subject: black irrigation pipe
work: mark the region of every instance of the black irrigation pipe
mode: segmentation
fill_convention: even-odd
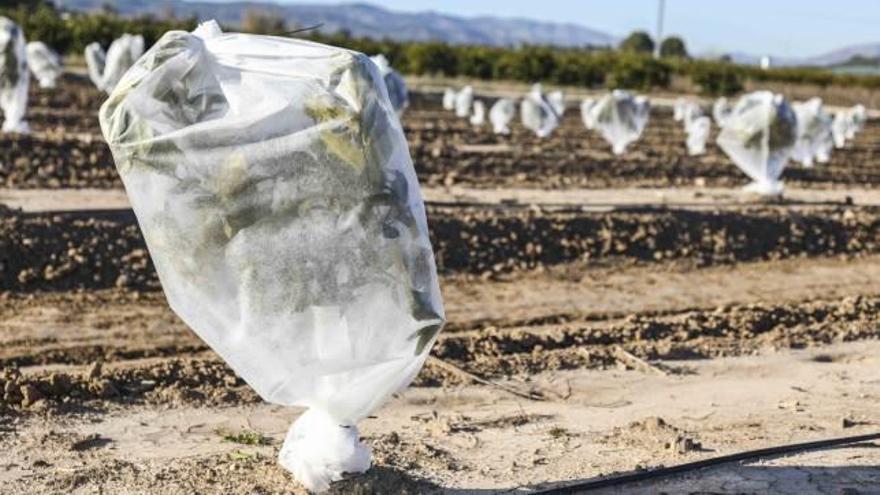
[[[578,482],[532,493],[539,494],[574,494],[604,488],[619,487],[633,483],[660,479],[675,475],[730,463],[754,460],[766,457],[772,457],[805,451],[822,449],[875,440],[880,440],[880,433],[844,437],[772,447],[741,452],[683,464],[597,480]]]

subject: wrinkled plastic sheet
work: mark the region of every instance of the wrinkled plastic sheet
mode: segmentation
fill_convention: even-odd
[[[84,53],[84,57],[86,62],[89,77],[93,84],[100,90],[104,91],[104,84],[103,75],[106,64],[106,53],[99,43],[93,42],[86,46]]]
[[[194,33],[169,32],[124,76],[100,111],[101,124],[172,309],[268,402],[310,408],[291,429],[278,459],[309,488],[320,492],[345,472],[364,471],[369,465],[369,449],[358,441],[355,425],[416,376],[445,319],[420,191],[401,125],[386,95],[376,66],[362,54],[301,40],[221,32],[215,23],[206,23]]]
[[[647,98],[643,96],[636,96],[624,90],[615,90],[600,99],[591,109],[593,126],[611,146],[614,154],[619,155],[625,153],[627,147],[640,137],[649,120],[650,104]]]
[[[690,156],[697,156],[706,153],[706,147],[711,131],[712,122],[710,118],[706,116],[702,116],[691,120],[686,130],[686,145]]]
[[[486,110],[485,103],[481,100],[475,100],[473,103],[473,109],[470,118],[470,123],[475,127],[481,127],[485,124],[486,116]]]
[[[462,118],[469,117],[470,113],[471,113],[474,99],[474,91],[471,86],[467,86],[456,94],[454,108],[457,117]]]
[[[391,104],[399,116],[402,116],[409,103],[408,89],[402,75],[392,69],[387,59],[384,55],[380,54],[372,57],[372,61],[376,64],[385,83]]]
[[[791,155],[792,159],[799,162],[806,167],[812,167],[815,161],[827,162],[833,147],[832,118],[824,111],[822,99],[818,98],[813,98],[805,102],[797,102],[792,105],[797,121],[797,139]]]
[[[744,96],[739,99],[718,138],[718,143],[721,148],[731,159],[753,182],[746,187],[748,191],[766,195],[777,195],[782,193],[783,185],[779,179],[788,161],[797,139],[797,118],[791,106],[783,96],[766,91],[759,91]]]
[[[732,106],[726,97],[720,97],[713,103],[712,111],[713,119],[718,127],[724,127],[733,110]]]
[[[57,78],[63,73],[63,67],[61,61],[60,56],[52,50],[43,42],[35,41],[27,44],[27,62],[31,71],[37,79],[41,88],[55,88]]]
[[[561,117],[557,111],[558,100],[556,106],[544,95],[540,84],[535,84],[522,101],[520,105],[520,111],[521,121],[524,127],[535,133],[537,137],[544,138],[550,136],[555,129],[559,126]]]
[[[26,41],[21,28],[8,18],[0,17],[0,109],[3,113],[4,120],[0,131],[7,132],[27,133],[29,129],[25,116],[28,100],[29,71],[27,64]]]
[[[510,130],[509,126],[516,114],[516,105],[513,100],[506,98],[501,98],[494,103],[489,112],[489,118],[495,134],[504,135],[510,134]]]
[[[144,51],[144,38],[140,35],[123,34],[121,37],[113,41],[107,51],[99,88],[109,93],[111,93],[123,76],[134,64],[142,55]]]

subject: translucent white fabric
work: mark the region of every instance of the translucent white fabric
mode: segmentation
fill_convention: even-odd
[[[694,102],[689,102],[683,109],[682,121],[685,132],[689,133],[691,127],[697,119],[699,119],[705,115],[700,105]]]
[[[405,137],[376,66],[363,54],[298,39],[221,32],[218,25],[210,21],[191,34],[177,31],[165,34],[122,79],[100,110],[100,121],[169,302],[174,311],[268,402],[310,408],[292,427],[278,459],[312,491],[322,491],[345,472],[364,471],[369,465],[369,450],[359,442],[356,425],[416,376],[445,320],[422,198]]]
[[[650,110],[650,104],[647,98],[643,96],[636,96],[624,90],[615,90],[601,98],[592,108],[592,119],[594,123],[594,127],[611,146],[614,154],[619,155],[625,153],[627,146],[638,139],[641,135],[648,122]]]
[[[843,148],[847,142],[847,137],[850,133],[849,129],[850,125],[850,118],[847,111],[839,111],[835,113],[832,123],[832,134],[835,148]]]
[[[409,105],[408,90],[403,78],[398,72],[392,69],[387,59],[384,55],[380,54],[372,57],[372,61],[376,64],[382,77],[383,77],[392,106],[400,117]]]
[[[106,55],[106,63],[102,77],[102,89],[108,93],[111,93],[124,74],[142,55],[144,51],[144,38],[140,35],[123,34],[120,38],[116,39],[110,46]]]
[[[516,113],[516,106],[513,100],[506,98],[501,98],[494,103],[489,113],[489,119],[492,125],[494,134],[506,135],[511,133],[509,126]]]
[[[89,77],[95,86],[100,90],[104,90],[104,86],[103,75],[106,64],[106,53],[99,43],[93,42],[85,47],[84,55],[87,66]]]
[[[687,135],[686,144],[689,155],[694,156],[705,154],[706,149],[706,144],[711,132],[711,119],[706,116],[701,116],[690,121],[686,131]]]
[[[688,106],[693,103],[685,98],[680,97],[676,99],[673,105],[673,119],[677,122],[682,122],[684,119],[685,112]]]
[[[469,116],[472,109],[474,97],[474,92],[472,86],[467,86],[456,94],[455,103],[455,112],[457,117],[461,118],[465,118]]]
[[[585,126],[589,130],[593,130],[595,126],[594,116],[592,111],[593,107],[597,104],[598,100],[594,98],[587,98],[582,101],[580,108],[582,120]]]
[[[486,110],[485,103],[481,100],[475,100],[473,104],[473,109],[472,113],[470,117],[470,124],[476,127],[480,127],[485,124],[486,116]]]
[[[791,154],[797,139],[797,117],[784,96],[767,91],[759,91],[744,96],[737,101],[732,113],[718,138],[718,143],[721,148],[731,159],[753,182],[746,187],[747,191],[768,195],[777,195],[782,193],[783,185],[779,180]]]
[[[826,161],[830,155],[830,149],[828,145],[834,142],[830,137],[832,133],[832,119],[824,110],[821,98],[813,98],[805,102],[795,102],[792,107],[797,119],[797,139],[790,158],[799,162],[806,167],[812,167],[815,161],[820,158]]]
[[[724,127],[733,110],[732,106],[726,97],[721,97],[714,102],[712,110],[713,118],[718,127]]]
[[[856,134],[862,131],[867,120],[867,111],[864,105],[858,104],[851,108],[848,112],[849,124],[847,128],[846,138],[850,140],[854,138]]]
[[[566,107],[564,95],[562,91],[557,90],[557,91],[550,92],[547,96],[547,98],[559,118],[562,119],[565,113]]]
[[[27,62],[31,71],[38,80],[41,88],[55,88],[57,79],[62,74],[63,69],[59,55],[52,50],[44,42],[35,41],[27,44]]]
[[[457,93],[451,88],[446,88],[443,93],[442,104],[443,109],[450,111],[454,111],[456,106],[456,99]]]
[[[546,138],[559,126],[560,118],[553,104],[544,96],[541,84],[535,84],[530,91],[525,97],[521,103],[520,110],[521,121],[524,127],[532,131],[540,138]]]
[[[28,124],[24,119],[28,100],[29,73],[27,64],[26,41],[21,28],[11,20],[0,16],[0,109],[3,113],[4,120],[0,131],[5,132],[27,133],[29,129]]]

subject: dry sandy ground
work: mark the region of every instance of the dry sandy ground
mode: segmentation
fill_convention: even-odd
[[[423,188],[424,199],[429,202],[438,203],[519,206],[526,207],[532,205],[547,207],[578,207],[584,211],[612,211],[616,209],[654,208],[717,209],[736,209],[750,206],[778,204],[787,208],[806,208],[831,205],[880,206],[880,190],[851,188],[831,189],[813,189],[789,188],[782,199],[770,202],[759,197],[729,188],[624,188],[545,190],[522,188],[476,189],[454,186],[448,188],[430,187]],[[124,191],[120,189],[0,189],[0,203],[29,212],[48,211],[97,210],[129,209],[130,204]]]
[[[832,345],[822,349],[693,362],[667,362],[667,366],[688,370],[684,375],[665,376],[637,371],[615,370],[542,373],[532,377],[536,386],[562,391],[567,398],[541,402],[522,399],[492,388],[467,386],[438,389],[413,388],[400,395],[362,424],[362,431],[377,452],[380,464],[389,470],[407,468],[410,474],[442,493],[501,493],[548,486],[547,482],[588,479],[621,471],[678,463],[751,448],[876,431],[878,426],[880,342]],[[296,491],[295,485],[271,462],[296,411],[265,404],[234,407],[112,407],[106,412],[47,418],[36,416],[7,420],[0,445],[0,480],[10,493],[62,492],[113,493],[234,487],[239,494],[261,487],[269,491]],[[607,493],[708,492],[735,493],[869,493],[880,488],[880,444],[869,443],[709,470],[647,486],[628,486]],[[221,432],[257,431],[270,439],[267,446],[241,445],[224,440]],[[404,479],[400,489],[417,481]],[[844,487],[867,491],[843,492]],[[210,475],[199,467],[211,466]]]
[[[451,325],[438,344],[435,355],[510,388],[541,394],[542,400],[529,400],[492,386],[470,384],[427,367],[418,383],[364,422],[361,429],[376,453],[376,469],[337,487],[337,493],[516,493],[662,465],[669,465],[755,448],[880,430],[880,346],[876,315],[880,285],[880,256],[852,259],[798,259],[691,270],[662,265],[583,270],[584,282],[560,280],[551,273],[525,273],[505,282],[449,278],[443,283]],[[0,357],[5,367],[17,362],[26,378],[59,372],[87,376],[98,358],[106,361],[102,377],[124,390],[132,384],[128,376],[158,384],[153,391],[45,406],[38,404],[0,416],[0,483],[6,493],[193,493],[300,493],[300,489],[274,461],[284,433],[299,411],[262,403],[227,371],[203,371],[220,363],[167,309],[158,294],[119,296],[112,293],[49,294],[7,299],[0,312]],[[880,490],[880,445],[872,443],[708,470],[644,486],[627,486],[606,493],[871,493]],[[695,317],[707,329],[715,317],[746,333],[667,341],[656,325],[686,323]],[[618,333],[625,348],[655,363],[656,370],[630,361],[602,358],[616,349]],[[266,437],[266,445],[240,444],[223,438],[238,432],[256,432]],[[597,342],[568,341],[568,335],[594,335]],[[176,366],[184,370],[165,382],[164,370]],[[779,321],[765,325],[761,320],[782,311]]]

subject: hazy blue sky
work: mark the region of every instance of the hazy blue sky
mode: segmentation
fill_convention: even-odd
[[[667,32],[682,34],[696,52],[742,51],[757,54],[770,53],[783,56],[799,56],[816,55],[846,45],[880,41],[880,0],[667,0]],[[430,10],[469,16],[485,15],[512,16],[576,23],[618,35],[623,35],[635,29],[649,29],[653,32],[656,21],[657,0],[372,0],[367,2],[395,10],[408,11]],[[334,4],[340,0],[302,0],[294,3],[311,3]]]

